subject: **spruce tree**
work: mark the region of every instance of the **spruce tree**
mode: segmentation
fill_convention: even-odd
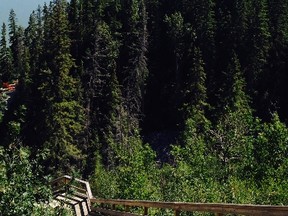
[[[83,13],[87,13],[86,12],[82,10],[82,1],[77,0],[73,0],[69,2],[68,11],[68,17],[70,28],[71,47],[71,51],[72,57],[76,60],[76,64],[79,65],[81,64],[82,56],[84,54],[83,47],[83,26],[86,23],[82,23],[82,21]]]
[[[250,12],[250,0],[220,0],[216,2],[216,13],[215,13],[217,21],[216,42],[216,62],[222,62],[215,65],[215,75],[213,78],[214,84],[214,88],[211,89],[212,94],[210,95],[211,99],[211,105],[215,107],[218,103],[219,99],[216,93],[223,85],[223,80],[226,79],[222,72],[226,70],[227,64],[229,64],[232,50],[234,50],[237,55],[239,59],[240,64],[243,68],[244,72],[247,64],[247,41],[248,27],[249,25],[248,20],[250,20],[251,13]]]
[[[70,74],[71,69],[74,65],[70,52],[71,42],[69,38],[69,31],[67,9],[67,4],[65,0],[54,0],[50,5],[46,13],[44,35],[45,44],[43,49],[46,51],[45,60],[45,64],[42,70],[42,75],[43,82],[40,89],[44,103],[44,110],[41,112],[44,114],[45,132],[43,147],[49,151],[48,162],[47,166],[49,166],[50,170],[55,169],[60,173],[64,173],[71,172],[75,167],[81,167],[81,162],[84,156],[81,148],[79,139],[83,128],[83,110],[79,102],[79,82],[74,78]]]
[[[31,68],[31,75],[32,77],[36,76],[37,72],[41,66],[40,57],[43,51],[42,49],[43,41],[43,22],[42,11],[41,13],[42,8],[38,7],[37,11],[33,11],[29,18],[28,25],[28,26],[25,30],[25,44],[28,48],[31,56],[30,60]]]
[[[147,18],[145,1],[141,0],[134,0],[124,1],[121,1],[121,9],[120,20],[122,24],[122,27],[120,31],[122,37],[118,65],[117,76],[121,85],[123,86],[122,90],[125,101],[131,120],[131,128],[138,128],[138,121],[143,111],[142,105],[144,97],[146,79],[148,74],[146,55],[147,49]]]
[[[17,25],[17,20],[16,15],[13,9],[10,11],[9,18],[9,41],[12,54],[13,58],[13,64],[14,66],[12,75],[12,79],[18,79],[20,74],[23,69],[23,66],[22,57],[24,53],[24,31],[22,27]]]
[[[240,63],[243,63],[243,61],[246,56],[246,51],[245,49],[248,26],[249,25],[248,21],[251,15],[251,5],[250,0],[231,0],[233,1],[225,0],[217,1],[216,7],[217,29],[217,42],[218,50],[216,50],[222,54],[220,55],[225,55],[225,63],[220,65],[225,65],[230,59],[230,53],[231,49],[235,50],[239,57]],[[226,53],[225,50],[230,50]]]
[[[210,156],[204,157],[212,153],[209,150],[209,140],[207,135],[211,125],[210,121],[206,117],[206,111],[208,106],[207,101],[206,76],[204,68],[204,64],[201,53],[200,49],[194,45],[195,46],[190,47],[190,52],[188,56],[191,63],[187,69],[187,74],[185,78],[185,88],[183,93],[185,97],[184,106],[183,104],[184,112],[184,129],[181,138],[182,138],[183,146],[181,152],[178,156],[182,162],[188,164],[189,170],[193,173],[192,178],[206,178],[208,174],[212,168],[210,162]],[[192,181],[194,179],[189,179]]]
[[[100,4],[100,0],[99,2],[92,0],[82,0],[82,1],[80,4],[82,8],[80,11],[81,23],[81,28],[80,28],[83,33],[83,43],[82,48],[83,54],[84,56],[86,51],[94,41],[93,40],[93,36],[95,28],[96,20],[97,22],[96,4]]]
[[[182,4],[183,4],[183,10],[182,8],[184,18],[186,22],[190,23],[196,35],[196,40],[197,46],[201,49],[206,72],[208,75],[209,82],[210,82],[210,78],[213,74],[214,67],[215,61],[215,38],[216,28],[215,11],[214,13],[215,8],[215,4],[213,0],[196,0],[190,1],[184,0]]]
[[[264,116],[266,121],[271,118],[270,113],[272,111],[277,111],[281,119],[285,119],[285,122],[288,117],[286,112],[287,108],[287,94],[285,93],[287,90],[287,76],[286,71],[287,63],[288,41],[288,2],[279,0],[268,0],[269,10],[270,25],[271,39],[271,47],[269,60],[268,65],[268,70],[262,80],[263,86],[264,86],[262,95],[263,99],[261,102],[262,106],[260,109],[266,112],[261,112],[261,117]]]
[[[222,110],[217,122],[213,130],[209,130],[212,136],[212,144],[211,149],[214,151],[219,163],[219,168],[224,172],[218,173],[220,180],[226,181],[229,177],[234,176],[243,177],[250,174],[251,168],[253,146],[251,140],[251,129],[253,126],[253,120],[252,111],[249,104],[249,98],[245,92],[245,82],[243,73],[240,66],[239,60],[234,51],[231,55],[231,60],[225,71],[226,81],[226,85],[223,89],[221,98],[223,98],[222,105]]]
[[[43,116],[44,104],[43,98],[41,98],[41,93],[39,89],[43,82],[43,77],[40,76],[40,72],[44,62],[43,47],[43,23],[42,8],[38,6],[37,10],[32,12],[29,18],[28,26],[25,30],[25,45],[28,49],[24,53],[28,54],[29,60],[29,72],[26,77],[25,84],[25,99],[24,103],[27,108],[27,112],[25,122],[23,126],[23,141],[25,145],[32,146],[33,151],[32,155],[36,154],[41,147],[41,143],[43,142],[45,131],[43,127],[45,125]]]
[[[8,46],[6,38],[6,27],[5,23],[3,23],[1,31],[0,51],[0,80],[3,82],[7,82],[11,81],[12,77],[12,75],[13,65],[12,67],[13,61],[11,51],[9,47]]]
[[[271,37],[269,29],[269,26],[267,2],[266,0],[253,0],[251,4],[251,9],[250,20],[247,38],[248,42],[247,42],[246,46],[250,48],[247,54],[247,63],[244,68],[245,74],[247,78],[247,85],[249,93],[252,97],[253,101],[253,105],[256,109],[261,106],[259,99],[261,98],[260,92],[262,91],[261,86],[261,80],[263,77],[265,70],[267,66],[268,55],[270,47],[270,41]]]
[[[181,82],[182,70],[183,48],[184,40],[183,42],[184,34],[184,19],[181,13],[180,12],[176,12],[168,16],[167,14],[165,17],[165,22],[167,26],[167,33],[170,40],[170,51],[173,57],[172,58],[172,70],[173,80],[175,87],[174,91],[179,92]]]
[[[191,58],[190,62],[192,62],[185,67],[187,67],[187,71],[184,78],[184,92],[183,92],[185,100],[184,104],[187,106],[186,114],[188,117],[192,117],[190,113],[189,113],[191,108],[193,107],[194,108],[198,111],[204,114],[207,104],[206,99],[207,101],[206,75],[204,68],[204,63],[202,59],[202,55],[200,49],[197,47],[190,47],[188,57]]]
[[[9,41],[12,46],[16,43],[17,29],[18,28],[17,23],[16,14],[14,10],[13,9],[10,11],[9,18],[9,37],[10,35]]]
[[[285,45],[282,43],[287,43],[288,39],[288,24],[287,26],[288,20],[288,14],[287,16],[288,10],[288,3],[287,1],[279,0],[268,0],[268,9],[269,13],[270,21],[271,34],[274,42],[276,42],[281,43],[278,45]]]
[[[181,94],[184,70],[183,68],[184,48],[184,40],[186,33],[186,27],[188,33],[191,29],[191,26],[185,25],[183,15],[179,11],[165,16],[164,20],[165,26],[167,43],[165,52],[166,58],[164,67],[167,71],[159,76],[159,79],[163,79],[164,83],[161,87],[165,89],[165,92],[162,93],[161,97],[163,97],[167,100],[165,106],[161,109],[165,109],[167,113],[165,117],[171,116],[166,124],[172,124],[174,128],[177,121],[178,123],[179,116],[174,114],[179,114],[178,110],[181,106],[182,98]],[[189,41],[190,46],[191,41]],[[193,37],[192,40],[193,43]]]
[[[100,21],[96,24],[96,28],[94,34],[94,43],[92,44],[87,52],[84,62],[84,74],[83,78],[85,95],[84,96],[87,113],[87,119],[86,124],[89,153],[89,159],[87,160],[91,167],[95,166],[95,157],[96,151],[99,151],[103,157],[105,166],[109,166],[112,162],[109,153],[111,147],[109,143],[113,141],[107,137],[110,132],[108,128],[112,127],[112,124],[116,124],[114,121],[110,122],[111,120],[109,117],[111,110],[115,108],[115,104],[112,108],[109,104],[114,100],[114,96],[110,96],[115,91],[111,89],[111,79],[118,79],[115,77],[116,69],[116,60],[118,56],[118,52],[119,44],[112,38],[110,27],[104,22]]]

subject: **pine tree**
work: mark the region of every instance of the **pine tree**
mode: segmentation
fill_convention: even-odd
[[[9,18],[9,33],[10,39],[9,41],[12,46],[13,46],[13,42],[14,44],[16,40],[17,30],[17,23],[15,11],[13,9],[10,11]]]
[[[206,112],[208,108],[207,99],[207,87],[206,89],[207,75],[205,69],[205,65],[202,58],[202,54],[200,50],[195,43],[195,39],[191,39],[192,41],[189,45],[184,59],[183,76],[183,107],[183,111],[184,121],[189,121],[193,120],[195,123],[195,128],[199,133],[203,133],[208,128],[206,128],[208,120],[206,118]],[[195,36],[192,30],[190,38]]]
[[[209,140],[207,135],[211,125],[210,121],[206,118],[207,102],[206,75],[200,49],[194,45],[189,49],[190,53],[188,55],[191,63],[187,69],[187,74],[185,78],[185,88],[183,93],[185,97],[184,108],[184,129],[181,138],[183,145],[180,154],[176,155],[176,159],[180,160],[187,165],[191,168],[189,169],[193,174],[193,178],[206,178],[212,168],[210,162],[210,156],[206,157],[207,155],[211,154],[208,144]]]
[[[287,43],[288,39],[288,24],[287,26],[288,20],[288,14],[287,16],[288,8],[288,2],[281,0],[268,0],[270,22],[271,34],[274,41],[279,43],[283,45],[283,43]]]
[[[44,35],[45,44],[43,49],[46,50],[45,61],[45,65],[42,70],[42,76],[43,82],[40,89],[44,103],[44,110],[42,111],[44,115],[45,125],[44,148],[49,149],[49,154],[48,161],[50,170],[55,169],[60,173],[67,172],[71,172],[76,166],[80,166],[84,156],[81,149],[79,138],[83,128],[83,111],[79,101],[79,94],[77,91],[79,88],[79,82],[69,74],[74,64],[70,54],[70,47],[71,43],[69,36],[68,16],[66,11],[67,5],[66,0],[54,0],[50,5],[46,13]]]
[[[190,23],[196,35],[196,41],[197,45],[202,50],[203,60],[205,64],[205,69],[208,75],[209,80],[212,75],[215,62],[215,39],[216,23],[215,16],[214,12],[215,4],[213,0],[196,0],[190,1],[184,0],[182,4],[183,4],[183,10],[182,8],[184,18],[186,22]]]
[[[225,55],[225,63],[220,65],[225,65],[230,59],[230,51],[233,49],[239,56],[240,63],[243,63],[244,59],[246,56],[245,44],[246,42],[247,32],[249,23],[248,22],[251,14],[250,8],[251,8],[250,4],[250,0],[235,0],[229,1],[225,0],[217,1],[216,7],[217,27],[217,39],[218,51],[223,55]],[[225,52],[225,50],[229,50],[229,52]],[[224,54],[227,53],[227,55]]]
[[[6,82],[11,81],[12,77],[12,72],[13,68],[12,64],[12,56],[10,48],[8,46],[6,39],[6,27],[5,23],[3,23],[1,31],[0,51],[0,80],[4,82]]]
[[[2,40],[3,44],[1,56],[1,66],[6,74],[5,73],[4,78],[6,82],[10,82],[15,81],[19,79],[19,84],[11,99],[1,125],[0,126],[2,137],[1,141],[2,145],[8,145],[12,143],[16,143],[20,139],[21,131],[21,125],[23,122],[26,108],[23,106],[23,92],[19,86],[23,84],[21,77],[25,76],[27,71],[24,70],[30,70],[26,60],[28,60],[25,55],[24,36],[24,32],[23,28],[16,25],[16,16],[13,10],[11,10],[9,18],[9,33],[10,39],[9,43],[10,47],[8,48],[6,44],[6,40],[6,26],[3,26],[2,33],[5,34],[5,38],[2,34]]]
[[[93,0],[84,0],[80,3],[82,8],[80,15],[81,17],[81,23],[82,27],[79,29],[82,29],[83,35],[83,46],[82,48],[83,54],[84,56],[86,51],[94,41],[92,36],[94,32],[95,28],[96,20],[97,22],[96,4],[100,4],[100,2],[101,1],[97,2]]]
[[[215,93],[221,88],[225,79],[222,72],[226,70],[227,63],[229,65],[232,49],[236,53],[239,59],[240,64],[243,68],[243,72],[247,63],[247,52],[250,50],[247,50],[247,39],[248,29],[251,12],[250,14],[250,0],[220,0],[216,2],[216,13],[215,13],[217,21],[216,42],[216,62],[222,62],[215,65],[215,76],[213,77],[214,85],[210,91],[213,93],[209,95],[211,99],[210,102],[213,107],[218,106],[217,104],[219,100]]]
[[[183,55],[182,50],[183,52],[184,36],[184,20],[182,15],[180,12],[176,12],[171,15],[165,17],[165,22],[167,26],[167,33],[169,37],[171,45],[170,52],[174,53],[173,54],[173,65],[172,63],[173,69],[173,75],[175,87],[174,91],[179,92],[180,84],[181,84],[182,68],[182,63]]]
[[[31,56],[30,60],[31,68],[31,77],[35,76],[41,65],[40,62],[40,57],[43,51],[42,49],[43,39],[43,25],[42,21],[43,17],[42,16],[41,7],[38,7],[37,11],[33,11],[29,18],[28,26],[25,30],[25,45],[29,48],[29,52]]]
[[[270,47],[270,40],[271,36],[269,30],[269,25],[267,4],[267,0],[253,0],[251,4],[251,17],[249,25],[247,42],[246,46],[250,47],[249,52],[247,52],[247,63],[244,68],[245,74],[247,78],[247,85],[249,92],[253,99],[253,106],[256,108],[261,107],[259,99],[261,98],[260,93],[262,91],[260,83],[265,71],[267,66],[268,54]]]
[[[184,90],[185,106],[187,106],[186,114],[188,118],[192,117],[190,113],[189,114],[189,109],[194,109],[204,114],[207,104],[206,99],[207,101],[206,75],[204,68],[204,63],[202,59],[201,50],[197,47],[190,47],[188,57],[192,59],[190,61],[191,63],[185,67],[187,67],[187,74],[185,74],[184,80]],[[188,58],[187,61],[188,63]]]
[[[287,114],[285,110],[287,110],[287,94],[284,93],[287,91],[287,75],[286,71],[287,63],[288,39],[288,24],[287,26],[288,18],[288,4],[286,1],[276,0],[268,0],[269,10],[270,25],[271,39],[271,45],[270,56],[268,64],[269,71],[265,72],[265,77],[262,81],[264,87],[263,92],[263,98],[261,110],[263,110],[261,117],[264,116],[268,121],[271,117],[269,112],[277,111],[281,119],[287,119]]]
[[[117,76],[120,83],[123,87],[122,91],[129,114],[131,118],[131,128],[138,128],[138,121],[143,110],[142,105],[144,97],[143,97],[145,90],[145,84],[148,73],[146,56],[147,48],[147,18],[145,1],[141,0],[122,1],[121,2],[121,11],[120,18],[122,25],[121,31],[122,41],[121,39],[122,45],[120,48],[120,54],[118,64]]]
[[[207,0],[203,1],[199,0],[193,1],[184,1],[184,8],[188,9],[186,16],[188,21],[191,25],[196,35],[196,42],[202,52],[202,57],[205,64],[204,67],[206,73],[207,79],[207,92],[209,103],[211,99],[213,100],[215,88],[215,81],[214,81],[216,74],[215,75],[216,61],[216,46],[215,42],[216,36],[216,28],[215,5],[215,1],[211,0]]]
[[[183,15],[179,12],[175,12],[170,15],[166,15],[164,19],[166,34],[166,44],[165,53],[166,57],[164,69],[167,70],[165,73],[159,75],[158,79],[163,80],[163,86],[160,86],[166,91],[159,96],[164,98],[160,100],[167,99],[165,106],[161,109],[165,109],[167,113],[165,117],[171,116],[168,122],[165,122],[165,124],[172,124],[174,127],[179,118],[179,116],[173,114],[177,113],[178,115],[178,110],[181,106],[182,98],[181,94],[184,72],[183,64],[184,52],[184,48],[186,32],[186,27],[188,33],[191,29],[191,26],[185,25]]]
[[[243,176],[251,174],[252,154],[253,146],[251,142],[251,129],[253,126],[253,120],[252,111],[249,104],[249,98],[245,92],[245,82],[243,73],[241,70],[239,60],[235,52],[232,52],[230,64],[229,63],[225,72],[226,80],[226,85],[221,96],[223,98],[222,105],[222,110],[214,129],[210,131],[212,138],[212,149],[214,150],[219,162],[219,168],[224,172],[218,173],[220,179],[226,181],[231,176],[237,176],[242,178]]]
[[[23,65],[22,58],[24,51],[24,32],[23,28],[17,25],[17,22],[16,15],[13,9],[10,11],[9,18],[9,41],[12,54],[13,58],[13,64],[14,66],[12,75],[12,79],[18,79],[20,74],[23,69]]]
[[[83,47],[83,26],[81,26],[86,24],[82,22],[82,13],[86,13],[82,10],[82,1],[77,0],[73,0],[69,2],[68,11],[68,18],[70,26],[70,31],[71,31],[70,35],[71,41],[71,51],[72,57],[76,60],[76,64],[79,65],[81,61],[82,55],[84,54]]]
[[[112,127],[112,124],[116,124],[109,117],[112,108],[109,104],[114,100],[114,96],[111,96],[113,90],[111,88],[111,79],[115,79],[116,66],[116,60],[118,56],[118,48],[119,44],[113,38],[109,26],[104,22],[97,22],[94,37],[94,41],[87,53],[84,63],[84,73],[83,80],[85,84],[84,90],[85,92],[85,99],[87,114],[87,121],[86,125],[88,140],[88,146],[90,154],[88,161],[91,167],[95,166],[95,154],[98,149],[105,160],[103,165],[108,166],[111,164],[111,159],[109,156],[109,152],[111,147],[109,143],[114,139],[110,140],[107,137],[110,132],[108,128]]]
[[[45,125],[42,111],[44,110],[44,103],[41,97],[41,93],[39,89],[43,82],[43,77],[40,76],[40,72],[44,62],[43,51],[43,23],[42,8],[38,6],[37,10],[32,12],[29,18],[28,26],[25,30],[25,44],[26,48],[25,53],[26,58],[28,58],[29,66],[29,71],[26,76],[24,82],[26,91],[22,90],[25,95],[24,100],[24,104],[27,108],[27,112],[25,122],[22,129],[22,133],[23,143],[28,146],[32,146],[33,151],[32,155],[36,154],[41,147],[41,143],[43,142],[45,131],[43,127]]]

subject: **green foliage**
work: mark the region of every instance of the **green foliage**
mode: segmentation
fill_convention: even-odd
[[[70,48],[71,42],[69,36],[68,15],[66,11],[67,4],[64,0],[52,2],[48,10],[46,16],[44,35],[45,42],[44,49],[46,49],[45,58],[45,66],[42,73],[43,81],[39,89],[41,94],[41,98],[45,105],[40,112],[45,114],[44,120],[45,136],[41,144],[41,148],[48,148],[50,151],[50,157],[47,162],[51,164],[51,168],[58,167],[58,171],[61,173],[71,172],[75,166],[81,167],[81,162],[83,158],[80,145],[77,141],[83,129],[83,125],[84,115],[83,108],[80,104],[79,99],[80,93],[76,91],[80,88],[78,80],[71,76],[70,72],[74,64],[73,60],[70,53]]]
[[[7,102],[9,98],[10,97],[6,95],[8,94],[2,93],[0,96],[0,123],[1,123],[6,110],[7,110]]]
[[[11,73],[11,79],[15,80],[19,78],[20,75],[24,68],[24,61],[23,57],[24,51],[24,30],[22,27],[17,25],[17,22],[16,15],[13,9],[11,9],[9,16],[9,40],[12,57],[13,67]]]
[[[239,111],[229,111],[221,117],[215,129],[211,130],[212,139],[213,145],[212,147],[218,160],[220,172],[218,178],[225,180],[228,176],[233,175],[241,177],[250,174],[252,158],[253,146],[251,134],[250,135],[251,126],[249,121],[251,117],[244,115]]]
[[[124,132],[119,121],[121,121],[123,116],[123,106],[122,108],[123,99],[121,94],[119,84],[116,75],[116,59],[119,53],[119,45],[118,41],[114,39],[110,28],[108,24],[104,22],[98,22],[95,31],[93,45],[88,49],[86,59],[84,63],[84,74],[83,79],[88,80],[88,85],[84,85],[85,96],[84,96],[88,112],[87,114],[88,126],[87,130],[89,131],[88,138],[89,157],[86,163],[92,173],[95,161],[94,159],[96,151],[100,150],[105,166],[113,165],[114,161],[111,151],[111,143],[122,142],[121,137]]]
[[[248,41],[248,46],[251,46],[251,48],[247,55],[248,59],[247,60],[247,68],[245,68],[247,71],[247,81],[249,88],[252,92],[252,96],[256,97],[261,89],[259,85],[261,81],[261,76],[265,70],[266,65],[270,46],[270,41],[271,35],[269,31],[268,19],[267,2],[266,0],[252,0],[251,3],[251,21],[249,30]],[[254,99],[255,102],[258,99]]]
[[[279,181],[284,180],[287,176],[287,156],[288,152],[287,143],[288,142],[287,137],[288,130],[286,125],[281,122],[277,114],[273,114],[272,121],[269,123],[263,123],[257,131],[258,132],[255,144],[255,148],[256,170],[256,178],[259,180],[263,180],[266,178],[274,177]]]
[[[9,44],[6,40],[6,25],[2,26],[0,46],[0,81],[20,80],[15,92],[7,105],[7,95],[1,92],[0,105],[0,141],[6,148],[1,150],[1,211],[5,203],[11,207],[3,210],[6,215],[36,215],[50,213],[44,204],[38,204],[38,189],[42,191],[39,181],[32,173],[33,168],[42,165],[45,171],[57,175],[70,172],[89,177],[93,183],[95,196],[106,198],[146,199],[172,201],[277,204],[287,205],[288,136],[287,121],[287,63],[288,27],[287,2],[283,0],[183,0],[175,1],[153,0],[100,0],[53,0],[49,5],[32,13],[29,20],[29,25],[25,30],[17,24],[15,11],[11,11],[9,18]],[[31,146],[31,155],[23,148],[14,147],[20,139],[25,146]],[[167,131],[181,135],[171,141]],[[34,162],[36,155],[44,151],[46,156]],[[166,215],[171,213],[154,210],[155,215]],[[145,145],[142,137],[156,141]],[[278,111],[270,120],[270,111]],[[162,142],[155,134],[164,134]],[[155,153],[152,149],[160,149]]]
[[[126,1],[120,1],[121,6],[120,21],[122,24],[120,31],[121,37],[121,42],[118,65],[117,75],[121,89],[125,105],[131,118],[130,117],[132,127],[138,127],[139,116],[143,109],[143,104],[146,80],[149,73],[147,66],[147,43],[148,39],[147,24],[147,19],[146,2],[143,0],[130,0]]]
[[[193,47],[189,47],[188,56],[190,63],[187,67],[187,71],[185,75],[184,88],[183,92],[184,102],[184,110],[185,118],[197,118],[197,113],[203,116],[208,106],[207,101],[206,74],[204,68],[204,62],[203,62],[200,49],[192,46]],[[201,121],[199,118],[199,124]]]
[[[157,181],[158,170],[154,161],[155,159],[155,154],[148,145],[142,146],[140,139],[130,138],[130,144],[133,143],[132,148],[134,149],[125,149],[124,151],[118,148],[115,156],[118,160],[119,165],[108,169],[101,164],[101,159],[98,154],[95,173],[92,179],[95,195],[98,196],[108,198],[136,199],[143,200],[158,200],[160,195],[158,190]]]
[[[4,150],[1,146],[0,151],[0,159],[1,157],[0,170],[1,175],[0,182],[0,195],[1,199],[0,204],[0,210],[2,215],[28,215],[39,216],[44,214],[48,216],[59,215],[56,211],[51,208],[48,204],[51,194],[51,192],[46,185],[47,181],[43,183],[43,178],[40,182],[40,178],[39,173],[34,173],[33,171],[37,161],[31,161],[29,158],[29,150],[22,147],[12,146],[9,148]]]
[[[184,161],[179,161],[175,167],[169,165],[165,165],[161,170],[160,179],[161,192],[162,196],[162,200],[167,201],[197,202],[222,202],[221,195],[221,184],[213,179],[212,177],[206,176],[198,176],[195,172],[193,167],[188,164]]]
[[[269,176],[262,183],[261,187],[260,187],[258,196],[256,200],[256,203],[266,204],[273,205],[287,205],[288,201],[287,192],[287,179],[282,179]]]
[[[184,22],[183,17],[180,12],[176,12],[170,16],[165,15],[165,23],[167,23],[169,30],[169,34],[171,35],[171,39],[176,42],[178,40],[183,36],[183,28]]]
[[[110,170],[106,170],[102,163],[102,159],[99,153],[98,153],[95,158],[96,158],[94,175],[90,178],[90,182],[92,187],[94,197],[95,196],[97,196],[105,198],[117,198],[119,189],[117,178],[114,177],[117,175],[114,170],[108,171]]]
[[[130,199],[153,200],[157,199],[158,194],[157,193],[157,188],[153,181],[155,171],[153,171],[155,168],[154,160],[155,156],[153,151],[151,150],[149,146],[145,145],[146,146],[138,146],[137,150],[132,153],[130,149],[129,156],[125,158],[121,165],[117,169],[119,173],[118,179],[121,180],[119,186],[120,191],[119,195],[121,194],[123,198]],[[136,143],[141,141],[136,139],[130,141],[136,146],[142,143]],[[129,185],[129,187],[126,186]]]
[[[195,32],[195,41],[197,42],[197,46],[201,49],[203,57],[205,63],[204,67],[208,76],[212,75],[215,65],[215,44],[216,28],[215,9],[214,11],[215,5],[215,1],[211,0],[182,0],[183,7],[183,16],[186,21],[191,24],[192,28]],[[189,44],[189,41],[185,42]]]
[[[5,23],[3,23],[1,31],[0,51],[0,81],[5,82],[7,82],[11,80],[12,79],[13,61],[11,52],[10,48],[7,43],[6,36],[7,32]]]

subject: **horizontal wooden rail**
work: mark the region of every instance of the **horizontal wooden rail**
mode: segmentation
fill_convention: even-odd
[[[86,192],[88,199],[93,198],[93,197],[90,186],[89,182],[85,181],[75,178],[72,177],[67,175],[64,175],[50,182],[51,186],[52,186],[52,190],[58,188],[56,189],[63,187],[67,185],[72,181],[74,181],[76,183],[81,185],[83,187],[81,188],[77,187],[73,185],[71,185],[71,187],[79,191]]]
[[[198,203],[176,202],[166,202],[148,201],[126,200],[101,199],[97,199],[93,197],[90,187],[89,182],[74,178],[65,175],[52,181],[51,184],[53,190],[57,192],[62,193],[63,189],[72,188],[75,194],[87,197],[89,211],[100,212],[107,215],[116,216],[137,216],[140,214],[133,213],[130,211],[130,207],[134,207],[143,208],[143,215],[149,215],[149,208],[164,209],[168,209],[174,211],[174,215],[176,216],[180,215],[180,212],[202,212],[213,213],[218,216],[221,216],[227,214],[240,215],[263,216],[288,216],[288,206],[255,205],[239,204],[230,204],[208,203]],[[123,211],[117,211],[115,206],[123,206]],[[98,206],[94,208],[90,206],[94,204]]]
[[[130,207],[142,207],[143,209],[144,215],[148,215],[148,208],[152,208],[169,209],[174,210],[176,216],[180,214],[178,213],[182,211],[193,212],[205,212],[214,213],[217,215],[233,214],[240,215],[244,215],[263,216],[267,215],[272,216],[288,216],[288,206],[281,206],[259,205],[232,204],[225,204],[203,203],[197,203],[175,202],[161,202],[145,201],[123,200],[115,200],[97,199],[93,198],[90,200],[92,205],[94,203],[96,204],[113,206],[114,210],[116,205],[120,205],[125,207],[129,206]],[[115,211],[111,210],[112,211],[108,210],[111,213],[108,215],[128,215],[127,212],[120,213]],[[95,208],[94,210],[99,212],[101,209],[105,210],[102,213],[108,209],[100,208]],[[115,212],[115,214],[112,213]]]
[[[88,207],[87,205],[89,212],[90,210],[91,205],[90,201],[93,197],[90,186],[89,182],[85,181],[66,175],[64,175],[50,182],[50,184],[52,187],[52,191],[56,193],[56,194],[59,193],[64,190],[65,192],[69,189],[75,190],[74,191],[74,195],[77,196],[81,197],[85,197]]]

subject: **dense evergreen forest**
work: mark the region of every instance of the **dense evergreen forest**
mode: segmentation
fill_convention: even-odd
[[[247,203],[288,205],[288,90],[288,0],[85,0],[54,0],[42,8],[40,7],[31,13],[28,28],[18,26],[16,14],[11,9],[8,25],[2,24],[0,47],[0,80],[4,83],[18,81],[14,92],[1,91],[0,118],[0,166],[1,198],[0,211],[10,215],[32,215],[33,202],[39,202],[47,197],[47,188],[43,188],[43,183],[51,177],[67,174],[88,179],[92,184],[94,195],[104,198],[116,198],[173,201]],[[9,200],[18,192],[21,203],[26,203],[26,207],[17,209]],[[5,206],[10,202],[10,210]],[[23,198],[24,191],[27,197]]]

